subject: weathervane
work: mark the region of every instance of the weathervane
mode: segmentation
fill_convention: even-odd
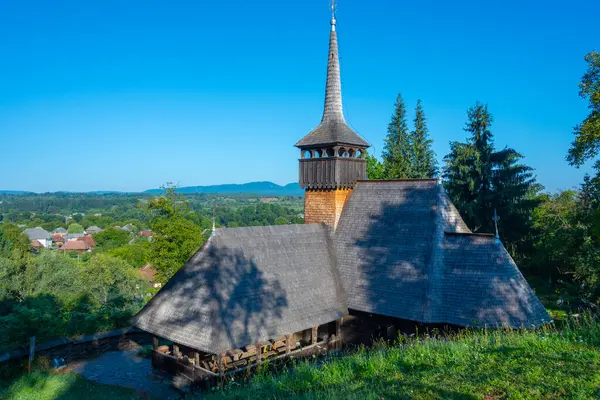
[[[493,218],[492,218],[495,224],[495,236],[498,241],[499,239],[498,226],[498,222],[500,219],[500,218],[497,214],[495,207],[494,209],[494,214]]]

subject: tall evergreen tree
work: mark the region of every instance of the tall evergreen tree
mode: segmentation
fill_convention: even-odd
[[[429,134],[427,124],[427,120],[423,110],[421,100],[418,100],[415,111],[414,129],[411,133],[410,142],[411,140],[411,151],[412,165],[410,178],[434,178],[437,174],[437,164],[432,146],[433,141],[429,138]]]
[[[410,157],[411,149],[410,135],[406,120],[406,110],[402,96],[398,94],[395,106],[395,110],[391,120],[388,126],[388,132],[385,141],[384,150],[382,154],[385,178],[388,179],[395,179],[410,178],[411,172],[411,161]]]
[[[541,186],[535,184],[533,169],[519,162],[524,157],[511,148],[494,151],[493,136],[490,130],[493,118],[485,105],[478,102],[468,110],[468,120],[465,129],[470,135],[466,143],[451,142],[451,151],[444,159],[446,164],[443,175],[447,192],[461,212],[467,223],[474,231],[494,232],[493,212],[496,208],[501,219],[500,230],[502,239],[509,247],[518,245],[529,229],[531,212],[538,203],[535,197]]]

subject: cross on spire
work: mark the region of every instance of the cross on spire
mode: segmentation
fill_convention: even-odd
[[[335,17],[336,5],[336,0],[330,0],[331,4],[332,17],[331,21],[332,31],[335,31],[336,21]]]
[[[500,219],[500,218],[497,214],[497,212],[495,208],[494,211],[494,215],[492,219],[494,221],[495,227],[495,236],[498,241],[499,239],[498,226],[498,222]]]

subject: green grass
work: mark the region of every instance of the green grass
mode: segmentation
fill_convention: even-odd
[[[140,395],[133,390],[116,386],[105,385],[89,381],[73,373],[57,374],[50,374],[37,371],[29,375],[23,375],[10,383],[4,383],[0,382],[0,399],[15,400],[51,400],[55,399],[68,400],[77,400],[81,399],[88,400],[120,400],[143,399],[148,397]]]
[[[578,319],[568,319],[562,322],[560,329],[548,327],[535,331],[520,330],[463,331],[445,340],[426,337],[414,338],[400,337],[398,343],[391,345],[381,343],[370,349],[361,348],[354,352],[341,355],[332,355],[312,361],[290,361],[290,368],[265,368],[243,382],[240,376],[208,394],[209,399],[413,399],[600,399],[600,323],[589,317]],[[132,390],[90,382],[74,374],[50,374],[37,371],[30,376],[23,375],[4,385],[0,382],[0,398],[5,399],[139,399],[144,397]],[[199,394],[187,396],[189,400],[205,398]]]
[[[264,372],[257,374],[250,381],[239,385],[232,381],[223,389],[211,394],[210,399],[243,399],[247,398],[276,399],[282,398],[341,399],[534,399],[600,399],[600,325],[594,321],[587,320],[576,324],[568,323],[558,331],[548,328],[536,332],[524,331],[510,331],[464,332],[448,341],[426,339],[420,344],[413,339],[391,346],[382,344],[372,349],[364,349],[339,357],[331,356],[319,365],[313,362],[300,362],[293,368],[276,374]]]

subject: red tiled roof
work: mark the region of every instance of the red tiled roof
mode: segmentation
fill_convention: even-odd
[[[60,250],[69,251],[86,251],[91,249],[91,247],[84,241],[76,240],[72,240],[74,241],[69,241],[64,244],[64,245],[60,247]]]
[[[39,249],[45,247],[37,240],[32,240],[31,243],[34,248]]]
[[[65,240],[65,238],[60,234],[53,234],[52,237],[52,241],[55,242],[64,242]]]
[[[142,277],[143,278],[151,282],[155,281],[154,280],[154,277],[157,271],[156,270],[152,265],[152,264],[148,263],[143,267],[139,269],[139,273]]]
[[[78,241],[85,242],[89,247],[90,248],[94,248],[95,246],[95,242],[92,236],[81,236],[83,237],[79,237],[75,240]]]
[[[139,232],[138,235],[141,236],[147,237],[151,237],[153,234],[151,231],[147,230],[143,230]]]

